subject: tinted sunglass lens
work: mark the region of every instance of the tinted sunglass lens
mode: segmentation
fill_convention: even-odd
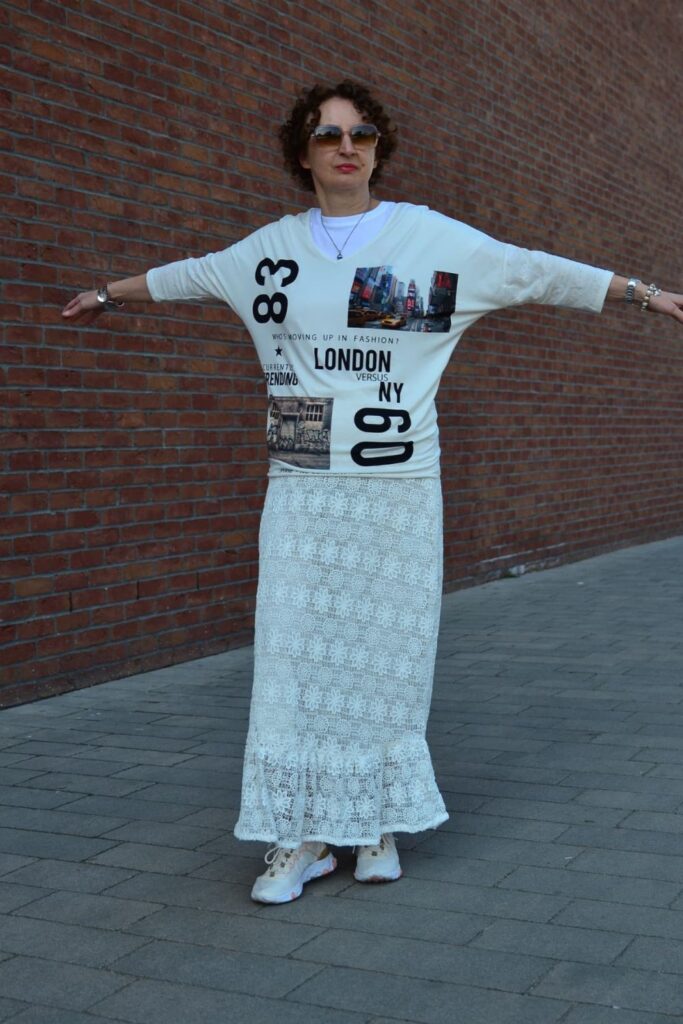
[[[336,125],[318,125],[310,133],[316,144],[325,147],[337,147],[341,142],[343,133],[340,127]],[[362,147],[374,145],[379,137],[377,129],[374,125],[363,124],[352,127],[349,134],[353,145]]]
[[[371,145],[375,143],[378,137],[377,128],[373,125],[360,125],[353,127],[350,133],[353,143],[360,146],[367,145]]]
[[[338,126],[332,125],[319,125],[313,130],[312,135],[317,144],[325,146],[336,146],[340,143],[342,136],[341,130]]]

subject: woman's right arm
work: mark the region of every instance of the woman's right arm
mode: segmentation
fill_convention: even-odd
[[[79,294],[66,305],[62,311],[62,317],[72,323],[84,326],[88,325],[94,320],[106,309],[113,308],[99,301],[97,297],[98,291],[95,289]],[[115,303],[152,302],[153,298],[147,286],[147,274],[137,276],[124,279],[108,284],[107,289],[110,298]]]

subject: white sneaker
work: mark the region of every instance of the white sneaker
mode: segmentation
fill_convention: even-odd
[[[273,846],[268,849],[264,858],[269,869],[257,878],[251,892],[251,898],[256,901],[266,903],[282,903],[291,901],[299,897],[306,882],[330,873],[337,867],[337,861],[325,843],[319,842],[306,842],[294,850]]]
[[[357,862],[354,874],[356,880],[362,882],[386,882],[399,879],[402,875],[399,859],[394,837],[391,833],[386,833],[381,836],[379,844],[375,845],[358,846]]]

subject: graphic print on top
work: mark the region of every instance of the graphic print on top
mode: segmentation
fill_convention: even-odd
[[[330,431],[334,398],[321,398],[271,397],[268,410],[267,429],[267,440],[270,456],[290,465],[307,469],[330,469]]]
[[[347,326],[381,330],[422,332],[420,333],[445,332],[451,330],[451,316],[455,310],[458,273],[435,270],[428,285],[426,279],[411,277],[405,281],[400,279],[391,265],[374,267],[360,267],[356,269],[349,298]]]

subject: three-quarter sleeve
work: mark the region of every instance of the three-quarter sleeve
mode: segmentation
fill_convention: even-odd
[[[519,305],[525,303],[535,303],[573,308],[599,313],[602,309],[613,272],[541,251],[528,250],[507,244],[505,248],[503,276],[503,285],[508,305]]]
[[[601,312],[613,275],[611,271],[541,251],[530,250],[497,240],[478,232],[471,256],[467,306],[476,317],[492,311],[528,303],[535,303],[579,309],[597,313]]]
[[[202,257],[180,260],[147,271],[146,280],[149,292],[155,302],[168,301],[200,301],[215,298],[232,305],[230,294],[231,288],[235,287],[235,270],[230,248],[222,251],[208,254]]]

